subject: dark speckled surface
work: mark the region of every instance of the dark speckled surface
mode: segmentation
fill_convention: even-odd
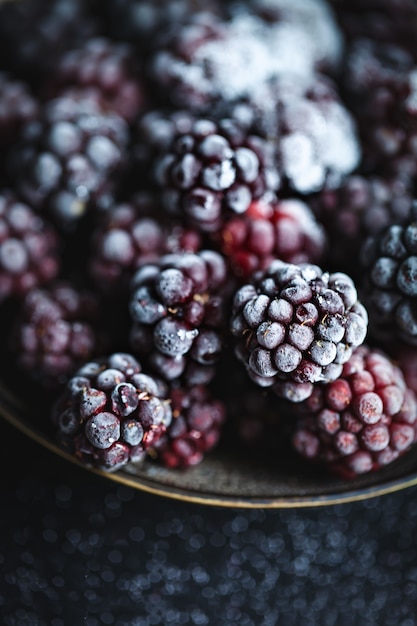
[[[107,625],[124,626],[179,625],[252,626],[299,625],[336,626],[352,624],[398,626],[414,626],[417,622],[417,487],[370,500],[316,509],[268,510],[241,510],[202,506],[149,495],[92,474],[56,456],[1,421],[2,445],[1,460],[0,605],[1,623],[7,626],[90,626]]]

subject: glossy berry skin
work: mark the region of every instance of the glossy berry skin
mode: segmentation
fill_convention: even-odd
[[[74,228],[87,213],[106,209],[113,201],[115,190],[125,167],[129,134],[126,122],[114,113],[101,111],[93,99],[85,98],[82,93],[72,91],[45,103],[40,119],[25,126],[20,142],[11,156],[10,173],[20,194],[35,207],[48,213],[57,225],[64,229]]]
[[[274,259],[279,259],[289,263],[319,262],[323,259],[327,241],[325,231],[315,218],[307,204],[297,199],[287,199],[273,203],[253,202],[246,213],[242,216],[237,216],[227,220],[220,232],[220,249],[227,258],[234,273],[239,279],[247,279],[256,271],[266,269]]]
[[[215,365],[222,349],[225,326],[224,310],[225,302],[226,264],[222,256],[211,250],[202,250],[198,254],[188,253],[167,255],[161,258],[158,264],[141,266],[133,277],[130,301],[130,312],[133,323],[130,339],[133,353],[146,357],[159,375],[167,380],[179,379],[187,384],[206,384],[213,378]]]
[[[45,387],[56,387],[65,383],[77,368],[96,354],[102,346],[96,329],[98,317],[97,303],[92,294],[80,291],[68,283],[55,281],[46,287],[33,289],[23,299],[12,333],[11,348],[17,363],[30,377]]]
[[[124,353],[114,353],[107,357],[86,363],[70,378],[63,393],[55,404],[53,415],[58,441],[81,461],[109,472],[115,471],[130,462],[140,462],[170,424],[172,416],[170,405],[166,398],[167,389],[160,381],[142,372],[141,365],[132,355]]]
[[[417,407],[415,394],[406,385],[402,373],[390,358],[376,349],[363,346],[355,351],[350,359],[343,367],[343,372],[337,380],[326,385],[316,385],[312,395],[298,407],[300,413],[292,440],[295,448],[306,459],[322,464],[328,470],[348,479],[374,471],[391,463],[409,450],[417,442]]]
[[[236,340],[236,355],[245,366],[250,377],[262,387],[271,387],[279,395],[297,403],[311,394],[315,383],[333,381],[340,375],[343,365],[350,357],[352,350],[363,343],[367,330],[367,312],[358,301],[356,288],[351,278],[342,273],[327,274],[317,266],[309,264],[292,265],[278,260],[272,263],[266,271],[255,274],[252,280],[236,290],[230,321],[230,329]]]
[[[161,190],[165,208],[169,213],[179,216],[189,224],[203,232],[212,232],[217,230],[228,216],[245,213],[253,201],[272,198],[280,183],[273,159],[273,145],[267,140],[248,132],[243,125],[226,118],[218,122],[199,117],[193,124],[189,131],[180,133],[175,136],[171,145],[155,163],[156,183]]]
[[[388,342],[398,338],[411,345],[417,345],[417,319],[415,310],[417,301],[417,231],[414,219],[405,225],[392,225],[377,236],[368,238],[361,251],[361,261],[365,271],[364,282],[364,301],[368,309],[371,322],[372,334],[384,342]],[[410,215],[415,215],[415,207]]]
[[[219,441],[226,416],[223,402],[213,398],[205,386],[197,385],[189,389],[181,388],[175,388],[171,390],[170,395],[172,414],[172,421],[163,436],[156,442],[155,446],[158,462],[168,468],[185,468],[199,464],[207,453],[213,449]]]
[[[91,90],[95,92],[103,110],[113,112],[125,119],[128,123],[132,122],[145,107],[145,88],[140,78],[140,73],[132,48],[127,44],[118,43],[104,37],[89,38],[82,46],[72,48],[65,52],[59,60],[53,73],[48,76],[45,87],[48,97],[56,96],[67,87],[75,87]]]
[[[29,206],[19,200],[12,192],[4,191],[0,193],[0,301],[13,297],[20,298],[34,288],[47,283],[57,277],[60,270],[59,244],[60,240],[55,228]]]
[[[157,262],[160,257],[168,253],[176,253],[181,251],[196,252],[202,247],[201,236],[196,230],[184,227],[177,221],[163,215],[156,197],[149,194],[138,194],[130,200],[113,206],[97,224],[92,232],[92,246],[89,265],[91,274],[101,291],[127,291],[129,282],[135,272],[141,265]]]

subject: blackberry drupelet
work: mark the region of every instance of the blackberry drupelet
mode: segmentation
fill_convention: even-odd
[[[312,210],[323,225],[331,243],[328,247],[328,261],[331,266],[339,270],[349,272],[352,277],[358,278],[362,275],[359,259],[360,250],[367,237],[376,235],[389,225],[407,222],[409,218],[413,203],[413,190],[409,182],[399,177],[383,178],[376,176],[350,175],[339,188],[335,189],[324,188],[310,203]]]
[[[19,200],[11,191],[3,190],[0,194],[0,302],[11,297],[22,297],[33,288],[47,283],[57,277],[60,270],[61,262],[59,250],[60,240],[58,235],[52,225],[33,211],[31,207]]]
[[[131,47],[127,44],[118,43],[104,37],[89,38],[82,46],[66,51],[56,64],[54,72],[49,75],[46,80],[45,90],[49,98],[56,97],[67,87],[75,87],[91,90],[97,94],[97,98],[104,111],[117,113],[130,124],[145,107],[146,97],[146,89],[141,75],[142,71]]]
[[[167,212],[178,216],[194,227],[204,232],[212,232],[217,230],[229,215],[246,213],[253,201],[269,201],[275,197],[275,192],[280,184],[279,177],[273,161],[273,146],[268,140],[247,131],[244,126],[226,117],[218,122],[201,118],[193,123],[190,129],[175,136],[170,147],[155,162],[155,175],[163,196],[163,201]]]
[[[120,181],[126,163],[129,134],[126,122],[119,116],[113,113],[105,113],[97,108],[92,99],[84,99],[81,93],[72,92],[44,104],[40,119],[26,125],[23,130],[20,141],[10,160],[10,171],[18,190],[25,199],[40,211],[47,211],[56,224],[65,229],[73,227],[89,212],[107,209],[112,202],[116,187]]]
[[[115,205],[94,228],[92,234],[92,250],[90,256],[90,273],[101,291],[106,292],[127,291],[129,282],[137,268],[144,264],[157,262],[164,254],[181,252],[196,252],[202,248],[200,235],[197,231],[182,226],[162,213],[156,198],[153,194],[142,193],[137,195],[127,202]]]
[[[63,281],[55,281],[46,287],[32,289],[24,298],[12,330],[11,341],[11,350],[18,366],[28,374],[31,378],[44,387],[57,387],[65,383],[75,370],[101,350],[102,341],[97,330],[98,314],[98,303],[91,292],[83,292]]]
[[[87,464],[109,472],[118,470],[129,462],[138,463],[142,461],[171,423],[172,415],[170,403],[167,399],[167,389],[159,380],[143,372],[140,364],[132,355],[125,353],[114,353],[109,356],[84,364],[69,380],[64,391],[56,402],[53,411],[53,420],[58,441],[77,458]]]
[[[196,465],[202,461],[206,453],[212,450],[217,444],[220,438],[224,422],[226,417],[223,403],[213,397],[204,385],[197,385],[191,388],[173,388],[169,395],[172,413],[172,421],[163,435],[155,444],[155,450],[158,462],[168,468],[185,468]]]
[[[302,456],[311,461],[317,462],[344,478],[350,479],[362,474],[374,471],[394,461],[409,450],[417,442],[417,406],[415,394],[407,387],[401,372],[389,357],[375,349],[363,346],[355,351],[351,358],[343,367],[343,371],[339,379],[326,385],[316,385],[312,394],[299,408],[300,412],[293,437],[293,445]]]
[[[239,288],[235,293],[230,322],[231,333],[236,339],[236,355],[245,366],[250,377],[262,387],[271,387],[278,395],[297,403],[311,394],[315,383],[335,380],[341,373],[343,365],[350,357],[352,350],[363,343],[367,330],[367,312],[357,299],[357,291],[351,278],[343,273],[325,273],[317,266],[309,264],[292,265],[276,259],[265,272],[256,272],[251,281]]]
[[[256,271],[266,269],[275,258],[282,260],[289,263],[320,262],[324,257],[327,241],[325,231],[315,218],[308,205],[297,199],[287,199],[271,203],[253,202],[245,215],[233,217],[226,222],[220,232],[214,236],[215,240],[219,237],[221,251],[226,257],[235,275],[240,278],[247,279]]]
[[[225,261],[221,255],[211,250],[204,250],[197,253],[180,253],[163,256],[157,264],[144,265],[138,269],[132,280],[130,311],[133,322],[131,333],[131,344],[133,353],[141,356],[159,375],[167,380],[178,379],[183,386],[208,383],[214,376],[215,366],[223,347],[226,322],[225,315],[227,296],[227,273]]]
[[[405,225],[399,225],[395,224],[385,229],[377,236],[368,238],[361,251],[361,261],[364,269],[363,298],[368,310],[371,323],[370,328],[373,336],[383,342],[389,342],[398,338],[411,345],[417,345],[417,226],[416,221],[417,207],[413,206],[410,219]]]

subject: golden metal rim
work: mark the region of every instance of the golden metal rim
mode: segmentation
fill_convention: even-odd
[[[107,473],[96,468],[87,466],[68,453],[44,435],[19,419],[3,406],[0,406],[0,415],[13,426],[25,435],[53,453],[85,470],[101,477],[149,494],[189,503],[214,507],[244,509],[278,509],[313,508],[358,502],[372,498],[388,495],[417,485],[417,475],[413,475],[408,478],[400,478],[379,486],[373,486],[356,489],[344,493],[328,494],[321,496],[297,496],[262,498],[247,497],[241,498],[234,496],[223,496],[206,493],[191,492],[190,490],[155,483],[143,478],[133,478],[126,472],[120,471],[113,473]]]

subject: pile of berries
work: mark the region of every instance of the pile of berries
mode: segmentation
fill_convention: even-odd
[[[292,449],[302,458],[346,479],[378,470],[417,448],[417,49],[417,7],[412,2],[321,0],[239,0],[232,2],[177,0],[36,1],[0,2],[0,301],[4,350],[0,358],[1,375],[11,382],[24,380],[50,420],[44,425],[65,449],[85,464],[110,472],[132,465],[158,463],[175,471],[200,463],[221,440],[246,450]]]

